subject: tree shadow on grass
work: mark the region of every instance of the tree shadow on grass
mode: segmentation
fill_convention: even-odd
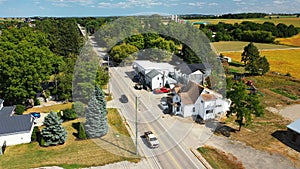
[[[99,138],[100,140],[105,142],[118,148],[133,155],[137,154],[135,153],[137,152],[134,152],[123,147],[121,147],[121,146],[110,141],[102,138]]]
[[[273,133],[271,135],[284,144],[289,147],[293,149],[298,152],[300,152],[300,146],[297,146],[290,141],[288,137],[288,131],[284,130],[278,130]]]

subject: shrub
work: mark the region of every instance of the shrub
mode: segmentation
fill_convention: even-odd
[[[23,105],[16,105],[15,112],[17,115],[22,115],[25,110],[25,106]]]
[[[86,133],[84,127],[82,123],[80,123],[78,131],[78,138],[81,139],[87,139]]]
[[[76,112],[72,109],[65,109],[64,111],[63,109],[63,114],[62,119],[65,120],[73,120],[77,118],[77,116]]]
[[[84,117],[85,109],[85,104],[79,101],[75,101],[77,102],[74,102],[72,106],[72,110],[78,115],[76,116]]]
[[[31,138],[31,142],[38,141],[39,141],[40,133],[40,131],[38,127],[36,126],[35,126],[32,133]]]
[[[35,106],[40,105],[40,103],[39,99],[35,98],[34,99],[34,104]]]
[[[41,139],[39,143],[40,146],[47,147],[47,144],[46,146],[45,141],[43,137],[41,137]]]

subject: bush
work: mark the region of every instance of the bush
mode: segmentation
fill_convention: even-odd
[[[75,101],[77,102],[74,102],[72,106],[72,110],[78,115],[76,116],[84,117],[85,109],[85,104],[79,101]]]
[[[17,115],[22,115],[25,110],[25,106],[23,105],[16,105],[15,112]]]
[[[86,133],[84,127],[82,123],[80,123],[78,131],[78,138],[81,139],[87,139]]]
[[[76,112],[72,109],[65,109],[64,111],[63,109],[63,114],[62,119],[65,120],[73,120],[77,118],[77,116]]]
[[[35,126],[32,133],[31,138],[31,142],[38,141],[39,141],[40,133],[40,131],[38,127],[36,126]]]
[[[34,99],[34,104],[35,106],[40,105],[40,103],[39,99],[35,98]]]
[[[41,137],[41,139],[39,143],[40,146],[47,147],[47,144],[46,146],[45,141],[43,137]]]

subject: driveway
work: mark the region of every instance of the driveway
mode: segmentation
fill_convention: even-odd
[[[279,111],[279,114],[286,118],[291,119],[289,120],[295,121],[300,118],[300,104],[295,104],[297,105],[291,105],[284,108]]]

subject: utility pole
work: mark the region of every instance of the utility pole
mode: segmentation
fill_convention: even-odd
[[[136,104],[135,102],[136,106],[135,105],[136,109],[136,117],[135,122],[136,124],[135,123],[136,129],[136,155],[138,155],[138,122],[137,121],[138,117],[137,119],[138,109],[138,98],[136,95]]]

